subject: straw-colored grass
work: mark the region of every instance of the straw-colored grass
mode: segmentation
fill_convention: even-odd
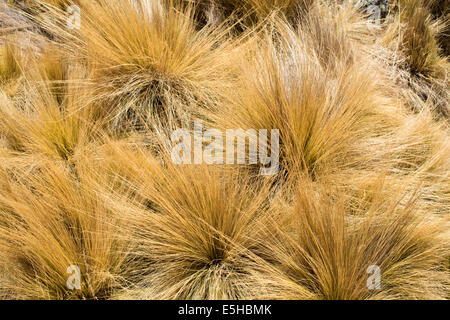
[[[81,10],[81,29],[67,28],[67,6],[71,1],[27,1],[27,8],[12,0],[6,13],[26,21],[27,28],[11,29],[0,24],[0,249],[0,298],[7,299],[449,299],[450,135],[448,105],[448,63],[440,30],[445,30],[442,1],[398,1],[379,28],[369,24],[358,9],[337,1],[253,1],[99,0],[76,0]],[[280,171],[272,176],[259,176],[261,164],[229,165],[177,165],[171,160],[172,131],[181,127],[191,132],[195,121],[202,120],[205,129],[278,129],[280,134]],[[381,271],[381,288],[368,288],[371,265]],[[72,265],[80,268],[80,289],[72,290],[67,283],[73,273]],[[258,148],[272,148],[272,143],[262,144]]]

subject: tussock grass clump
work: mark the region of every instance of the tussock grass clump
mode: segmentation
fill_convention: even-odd
[[[387,26],[385,40],[390,48],[396,51],[396,55],[403,55],[403,62],[400,67],[408,70],[405,81],[412,92],[407,96],[416,95],[416,99],[422,100],[426,102],[431,101],[430,104],[437,115],[448,119],[450,112],[448,89],[448,74],[449,64],[446,46],[441,39],[447,33],[448,25],[447,20],[448,12],[436,11],[441,5],[440,1],[431,1],[416,0],[412,1],[397,1],[397,11],[392,16]],[[418,103],[412,102],[412,106]]]
[[[333,199],[322,189],[315,190],[301,183],[297,188],[294,205],[290,209],[289,226],[294,232],[290,233],[281,228],[281,240],[272,247],[274,258],[278,262],[287,278],[282,282],[286,286],[285,290],[275,291],[268,296],[273,299],[299,299],[306,298],[350,300],[361,299],[420,299],[433,297],[437,298],[444,297],[448,272],[445,267],[448,244],[441,236],[446,224],[430,223],[427,216],[417,216],[414,211],[414,199],[409,200],[403,209],[399,209],[397,201],[391,201],[387,207],[379,200],[373,201],[371,206],[359,213],[364,218],[351,218],[346,215],[346,198]],[[367,274],[370,266],[378,266],[383,274],[381,284],[382,290],[369,290],[367,284]]]
[[[249,60],[242,65],[241,89],[233,97],[233,103],[222,111],[227,116],[217,115],[218,123],[223,127],[250,129],[280,129],[281,168],[285,171],[295,172],[300,169],[315,175],[323,168],[337,167],[344,161],[350,161],[352,145],[370,134],[371,130],[378,125],[378,130],[384,130],[385,126],[384,122],[392,122],[384,114],[388,101],[381,90],[380,80],[369,60],[355,57],[351,43],[339,47],[345,51],[340,52],[333,49],[339,42],[339,35],[334,35],[328,30],[314,36],[324,36],[320,39],[312,38],[308,31],[295,31],[282,21],[278,21],[274,31],[263,34]],[[313,20],[309,28],[321,28]]]
[[[123,295],[137,299],[240,299],[248,297],[245,280],[256,270],[255,262],[258,258],[259,241],[263,241],[267,222],[275,218],[276,213],[270,210],[271,196],[269,186],[265,184],[256,188],[248,183],[248,178],[236,172],[202,166],[175,166],[167,159],[163,163],[141,148],[134,149],[118,144],[106,148],[102,161],[107,171],[112,172],[112,167],[118,175],[119,181],[133,190],[134,198],[142,210],[131,212],[129,216],[124,216],[127,222],[127,238],[136,246],[131,256],[139,269],[135,269],[136,279],[141,279],[119,296]]]
[[[0,299],[447,299],[449,292],[450,134],[447,117],[448,62],[441,48],[440,30],[445,27],[442,1],[400,1],[376,29],[357,8],[334,1],[276,1],[76,0],[81,12],[80,28],[68,28],[66,7],[71,1],[35,1],[22,8],[17,0],[0,14],[18,17],[15,24],[0,22]],[[181,127],[191,132],[195,120],[214,130],[278,130],[280,135],[279,156],[280,171],[271,177],[257,175],[256,165],[176,165],[172,159],[171,133]],[[69,284],[74,265],[80,269],[80,288],[72,291]],[[378,267],[381,273],[380,287],[370,291],[367,282]],[[257,147],[275,149],[272,143],[261,141]]]
[[[403,39],[410,69],[413,74],[418,74],[429,75],[436,78],[443,78],[448,70],[448,63],[446,59],[440,55],[441,51],[438,44],[437,35],[442,29],[442,22],[438,21],[433,21],[428,7],[421,1],[406,2],[404,7],[401,13],[402,21],[408,24]]]
[[[128,267],[125,263],[127,255],[127,244],[120,241],[117,236],[121,231],[118,222],[121,218],[117,209],[96,193],[92,170],[83,171],[81,165],[75,174],[66,167],[44,161],[40,169],[29,177],[17,169],[12,176],[2,165],[2,190],[0,198],[0,224],[1,234],[0,239],[1,273],[6,276],[1,285],[8,298],[15,299],[104,299],[109,297],[115,288],[119,288],[124,281],[121,276]],[[76,266],[80,268],[82,278],[80,290],[69,290],[67,286],[68,274],[70,266]]]
[[[223,100],[223,95],[233,81],[233,61],[236,57],[232,40],[226,37],[227,32],[225,27],[215,29],[209,26],[196,31],[192,9],[179,10],[155,1],[140,0],[134,3],[126,1],[113,2],[109,1],[88,1],[80,2],[84,12],[83,27],[80,32],[83,39],[81,51],[92,69],[92,78],[89,86],[94,92],[96,100],[105,110],[104,115],[112,120],[113,126],[119,127],[124,123],[131,125],[150,126],[156,122],[163,122],[165,126],[175,123],[183,123],[195,116],[199,116],[199,110],[216,108],[219,101]]]

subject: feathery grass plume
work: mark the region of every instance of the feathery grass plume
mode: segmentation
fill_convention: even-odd
[[[55,98],[58,104],[62,106],[67,102],[69,86],[75,86],[69,82],[80,79],[72,79],[74,71],[74,67],[81,69],[75,72],[82,73],[82,66],[76,66],[57,49],[50,45],[42,50],[44,51],[39,55],[38,60],[39,65],[37,66],[38,76],[38,81],[42,81],[47,85],[50,92]]]
[[[79,1],[83,14],[82,27],[80,31],[81,43],[74,43],[82,58],[87,61],[92,72],[92,77],[87,86],[92,89],[96,100],[103,110],[103,114],[112,122],[112,126],[116,128],[151,126],[154,119],[161,121],[167,126],[185,121],[191,117],[199,115],[199,109],[211,109],[217,107],[218,102],[224,99],[224,92],[229,89],[234,77],[233,66],[236,55],[234,43],[226,36],[228,32],[226,27],[214,28],[208,26],[196,31],[192,8],[178,10],[171,6],[157,1],[142,0],[134,1],[100,1]],[[55,29],[64,37],[64,27],[56,25]],[[51,22],[48,18],[46,28],[52,28]]]
[[[33,49],[35,52],[39,50],[42,44],[39,37],[37,37],[37,29],[31,20],[30,14],[15,6],[8,5],[4,0],[0,4],[0,45],[7,43],[12,43],[16,48],[25,49]]]
[[[168,160],[162,165],[160,160],[154,158],[148,150],[137,147],[127,148],[113,143],[100,167],[116,174],[135,191],[135,199],[139,201],[144,210],[125,217],[126,221],[127,236],[136,248],[132,254],[137,267],[135,272],[142,279],[129,288],[124,294],[135,299],[233,299],[244,298],[248,295],[246,287],[251,285],[246,280],[256,268],[254,260],[258,257],[259,243],[264,237],[265,220],[274,219],[275,212],[270,212],[270,195],[268,185],[262,185],[258,188],[247,183],[245,175],[241,176],[239,173],[214,167],[200,166],[175,166]]]
[[[384,87],[373,63],[368,58],[348,63],[351,52],[341,53],[343,64],[322,63],[320,53],[314,50],[325,47],[332,49],[338,41],[329,44],[332,33],[322,32],[323,40],[307,41],[314,36],[305,31],[295,31],[282,21],[277,21],[274,26],[275,30],[269,31],[260,39],[250,57],[242,66],[241,85],[236,94],[232,96],[233,103],[216,117],[220,127],[226,128],[261,129],[280,129],[280,164],[285,173],[288,171],[295,172],[298,165],[314,176],[323,169],[336,168],[345,163],[351,163],[353,157],[349,151],[355,142],[376,131],[381,132],[391,123],[396,122],[395,117],[386,117],[386,110],[391,109],[387,104],[391,101],[385,96]],[[321,45],[310,45],[321,41]],[[332,53],[324,59],[331,59]]]
[[[419,208],[423,207],[426,212],[431,213],[431,212],[443,215],[450,214],[450,137],[448,128],[445,123],[436,123],[431,113],[425,110],[419,114],[407,117],[402,125],[394,133],[396,138],[386,142],[386,148],[390,154],[386,157],[394,159],[393,164],[393,173],[402,179],[406,176],[416,180],[415,185],[422,184],[419,190],[420,194],[417,200],[417,205]]]
[[[399,11],[393,10],[381,27],[373,30],[356,8],[335,1],[249,0],[118,0],[36,1],[27,1],[27,8],[0,6],[0,34],[8,34],[0,54],[0,298],[17,299],[445,299],[449,297],[450,130],[447,122],[436,117],[448,103],[447,59],[442,57],[437,38],[446,14],[437,12],[445,1],[425,0],[400,1]],[[175,165],[169,157],[172,146],[169,136],[174,128],[190,128],[196,119],[216,129],[279,129],[281,173],[273,178],[254,178],[255,166]],[[68,27],[66,5],[76,3],[81,9],[81,29]],[[381,267],[381,290],[367,289],[368,269],[372,264]],[[81,290],[68,290],[69,266],[79,266],[81,273]]]
[[[120,203],[127,198],[126,192],[116,199],[113,194],[106,196],[96,192],[97,184],[95,170],[90,163],[76,166],[76,172],[68,166],[59,165],[53,162],[43,161],[38,173],[31,175],[18,171],[10,173],[8,168],[1,168],[2,178],[0,201],[0,265],[1,273],[5,277],[2,281],[2,286],[11,299],[106,299],[117,289],[121,288],[124,282],[123,276],[132,265],[126,263],[128,250],[127,243],[122,241],[120,236],[121,215],[127,210],[127,206]],[[69,290],[67,283],[72,271],[68,270],[72,266],[77,266],[81,272],[80,290]]]
[[[429,220],[426,216],[417,216],[414,211],[414,199],[409,200],[407,206],[399,210],[394,199],[390,200],[388,209],[381,201],[374,201],[369,209],[361,213],[360,218],[350,218],[346,213],[346,203],[345,196],[336,199],[331,197],[329,191],[320,187],[315,189],[306,183],[300,183],[296,188],[296,196],[294,205],[285,217],[289,221],[288,227],[281,225],[279,230],[282,240],[271,248],[274,260],[285,275],[286,290],[271,293],[265,298],[280,299],[298,299],[303,297],[308,291],[318,299],[445,299],[448,292],[448,271],[444,268],[449,252],[448,240],[443,236],[448,225],[448,219],[440,224]],[[368,270],[369,266],[378,266],[381,271],[381,290],[371,290],[367,286],[370,274]]]

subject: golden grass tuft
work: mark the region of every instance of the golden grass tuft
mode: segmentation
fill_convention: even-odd
[[[387,110],[395,110],[395,105],[389,105],[390,99],[386,95],[382,76],[375,74],[376,64],[372,64],[366,57],[356,56],[351,43],[341,43],[340,33],[331,33],[332,24],[319,27],[314,17],[306,23],[305,29],[294,30],[282,21],[277,21],[273,27],[273,31],[269,31],[256,40],[257,44],[247,60],[242,63],[241,87],[232,97],[233,101],[217,115],[217,122],[221,128],[266,129],[280,129],[281,166],[284,173],[305,171],[314,176],[324,170],[331,170],[346,162],[352,162],[353,146],[359,141],[369,138],[375,129],[381,134],[389,123],[395,124],[397,120],[386,114]],[[310,34],[313,29],[314,39]]]
[[[136,197],[146,209],[127,217],[129,231],[127,236],[136,246],[132,254],[135,261],[140,261],[140,269],[135,270],[141,279],[131,287],[132,291],[127,294],[136,299],[244,299],[248,297],[245,288],[247,284],[242,280],[250,277],[247,273],[252,272],[258,252],[259,241],[263,241],[265,221],[273,220],[276,212],[271,213],[269,209],[271,196],[267,185],[252,187],[247,178],[236,173],[203,167],[175,167],[167,161],[163,167],[159,161],[149,160],[149,156],[144,153],[140,156],[134,153],[114,153],[114,159],[132,159],[130,163],[121,167],[127,170],[136,191]],[[129,181],[123,174],[124,181]]]
[[[450,114],[448,87],[448,74],[449,66],[447,45],[442,40],[448,32],[448,12],[437,9],[441,5],[439,1],[432,0],[428,1],[416,0],[412,1],[396,1],[397,11],[392,14],[386,27],[385,40],[387,46],[394,50],[401,68],[408,70],[405,81],[411,92],[407,96],[414,96],[414,100],[430,101],[434,112],[441,117],[448,118]],[[412,106],[418,103],[413,101]]]
[[[233,83],[234,71],[232,62],[235,58],[234,41],[226,37],[227,27],[214,28],[207,26],[197,32],[192,9],[188,8],[181,11],[154,1],[139,1],[136,6],[127,1],[112,2],[108,1],[85,1],[80,3],[84,13],[83,26],[80,32],[83,40],[79,48],[92,70],[90,87],[94,92],[95,98],[105,109],[104,116],[110,118],[113,126],[118,127],[124,122],[141,127],[151,126],[156,122],[162,121],[166,126],[175,123],[185,124],[188,120],[199,116],[199,109],[212,109],[217,107],[218,102],[224,100],[223,93]]]
[[[2,290],[6,292],[6,298],[19,299],[105,299],[125,281],[122,276],[128,267],[125,262],[127,255],[127,243],[121,242],[117,236],[121,232],[118,222],[121,218],[116,208],[96,193],[92,170],[83,173],[81,165],[75,173],[69,167],[50,162],[43,161],[38,169],[27,178],[17,170],[7,178],[10,168],[2,168],[2,190],[0,202],[0,228],[1,268],[5,278],[2,284]],[[80,267],[82,278],[80,290],[68,290],[67,281],[69,277],[68,268],[74,265]]]

